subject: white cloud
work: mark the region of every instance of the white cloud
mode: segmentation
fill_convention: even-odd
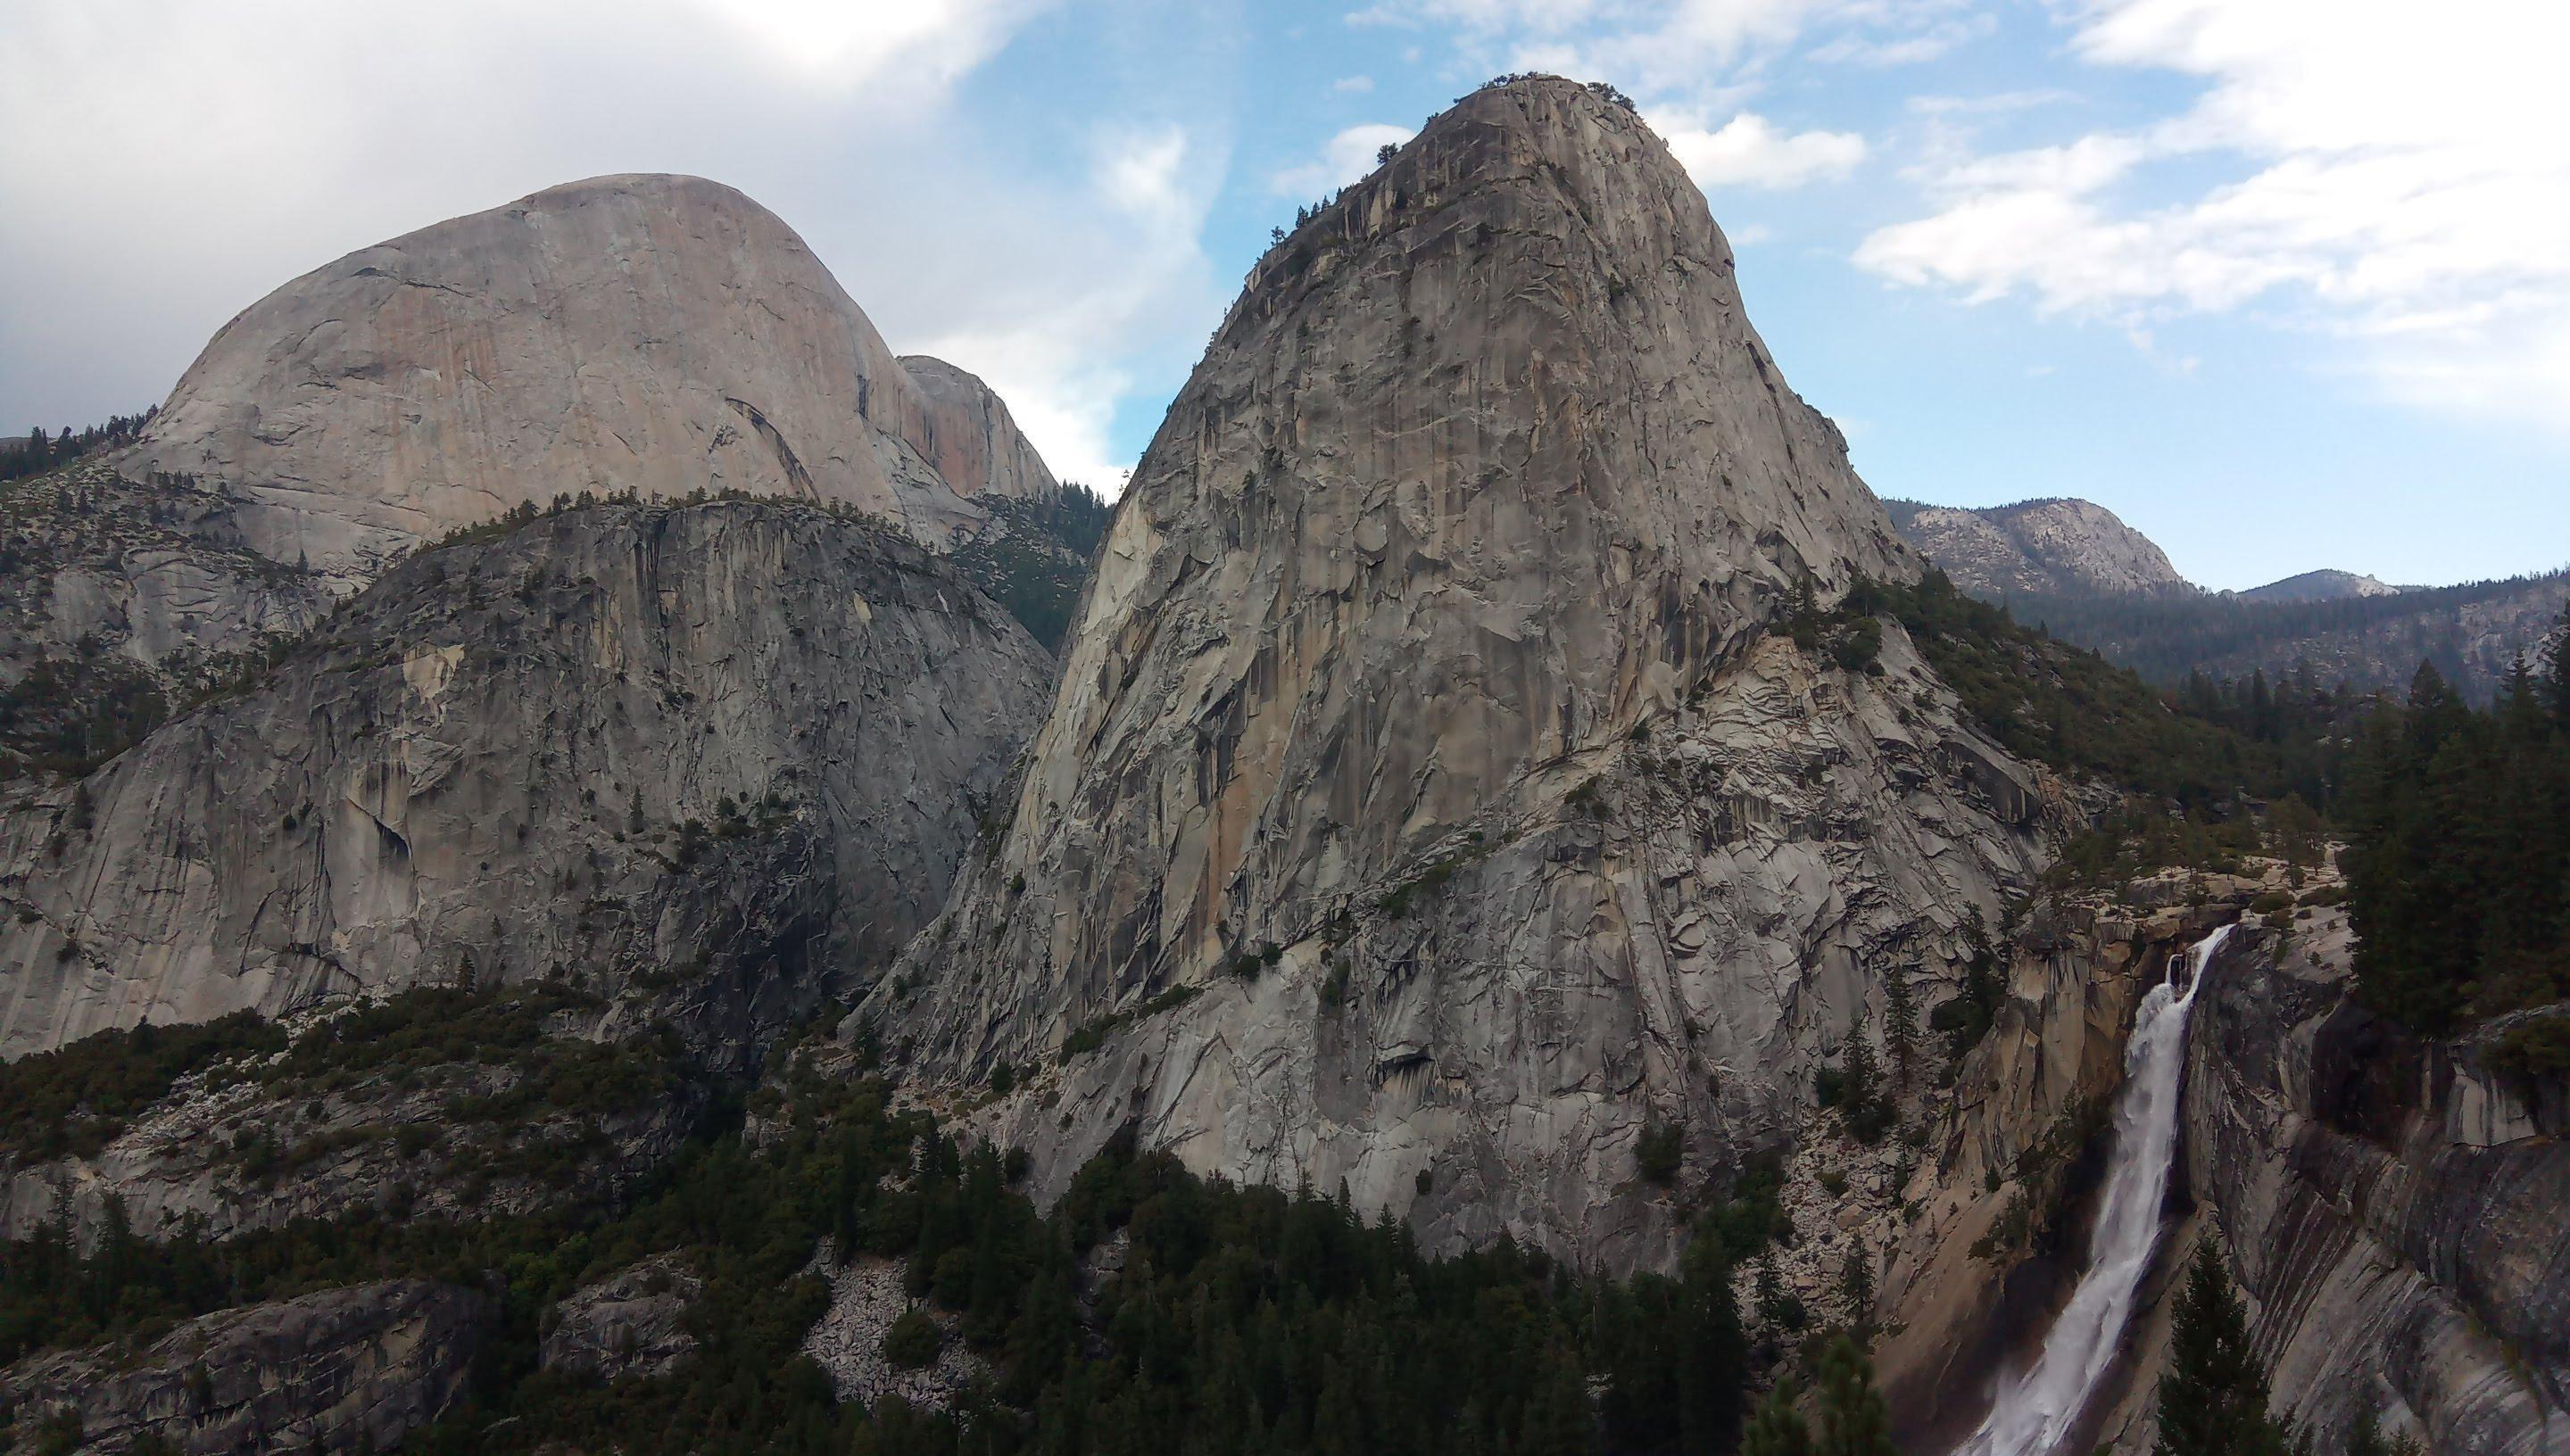
[[[1937,60],[1996,29],[1995,16],[1983,13],[1956,18],[1934,21],[1912,33],[1878,37],[1859,31],[1850,31],[1811,51],[1810,60],[1884,68],[1928,63]]]
[[[382,7],[271,0],[211,7],[180,0],[0,5],[0,46],[15,74],[0,101],[0,402],[8,416],[65,425],[158,400],[221,322],[278,284],[349,249],[575,178],[625,171],[694,172],[738,186],[800,231],[897,350],[937,353],[990,379],[1058,470],[1110,485],[1109,425],[1138,380],[1191,359],[1223,295],[1200,245],[1203,209],[1227,163],[1222,147],[1154,120],[1129,127],[1102,111],[1097,132],[1031,141],[959,125],[954,88],[1039,7],[1030,0],[919,0],[887,20],[875,6],[749,4],[749,0],[457,0],[429,27]]]
[[[2570,36],[2570,10],[2475,0],[2445,6],[2426,24],[2411,7],[2302,0],[2240,5],[2208,0],[2090,0],[2074,9],[2073,53],[2097,65],[2167,70],[2201,78],[2209,89],[2182,116],[2132,133],[2097,133],[2054,147],[1940,163],[1928,179],[1938,209],[1869,235],[1856,253],[1859,263],[1901,283],[1949,288],[1971,302],[2026,295],[2041,308],[2127,323],[2263,303],[2288,324],[2337,341],[2344,364],[2397,400],[2443,409],[2570,423],[2570,96],[2553,73]],[[2168,195],[2167,183],[2228,163],[2233,179]],[[2162,190],[2148,203],[2131,195],[2155,180]]]
[[[1686,116],[1654,116],[1650,121],[1700,187],[1752,186],[1777,190],[1847,176],[1864,160],[1868,148],[1862,136],[1821,131],[1784,134],[1762,117],[1744,111],[1717,130],[1707,131],[1698,119]]]
[[[1312,199],[1362,179],[1375,169],[1380,149],[1387,145],[1398,147],[1416,135],[1413,129],[1387,124],[1363,124],[1340,131],[1324,145],[1320,157],[1309,163],[1281,170],[1270,179],[1270,190],[1281,196]]]
[[[1042,8],[1047,0],[906,0],[900,5],[850,5],[841,0],[693,0],[694,4],[730,28],[768,48],[776,59],[818,80],[839,86],[881,79],[896,70],[943,86],[968,72],[993,53],[1030,14]]]
[[[1771,65],[1784,50],[1817,33],[1828,37],[1814,58],[1878,65],[1905,64],[1939,56],[1989,29],[1986,18],[1958,14],[1970,0],[1382,0],[1347,17],[1350,24],[1441,27],[1454,33],[1463,64],[1486,70],[1545,70],[1584,80],[1607,80],[1646,100],[1682,97],[1700,104],[1733,91]]]
[[[1332,85],[1332,92],[1342,94],[1370,94],[1375,90],[1375,84],[1370,75],[1354,75],[1339,79]]]
[[[1905,103],[1906,109],[1926,116],[1994,115],[2026,111],[2076,100],[2074,93],[2050,89],[2032,89],[1968,96],[1928,94],[1910,97]]]

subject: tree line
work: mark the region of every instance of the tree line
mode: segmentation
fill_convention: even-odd
[[[67,425],[56,435],[39,426],[31,428],[25,436],[12,440],[0,439],[0,483],[37,475],[101,449],[131,444],[159,411],[156,405],[137,415],[113,415],[105,424],[89,426],[77,432]]]
[[[2520,659],[2489,709],[2468,706],[2432,663],[2421,664],[2404,700],[2385,705],[2361,726],[2342,818],[2354,847],[2346,857],[2360,998],[2373,1008],[2424,1034],[2442,1035],[2496,1015],[2570,998],[2570,607],[2565,607],[2560,633],[2540,670]]]

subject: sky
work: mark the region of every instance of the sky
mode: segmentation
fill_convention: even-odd
[[[0,20],[0,427],[83,425],[159,401],[217,326],[268,290],[355,247],[580,177],[631,171],[694,172],[741,187],[799,230],[899,351],[936,353],[988,378],[1060,475],[1116,490],[1269,234],[1479,82],[1528,68],[1612,82],[1631,95],[1699,184],[1735,247],[1748,311],[1798,392],[1839,422],[1878,494],[1965,506],[2065,494],[2099,501],[2160,543],[2191,579],[2233,589],[2327,565],[2427,584],[2570,565],[2570,4],[2544,0],[451,0],[435,10],[316,0],[8,0]]]

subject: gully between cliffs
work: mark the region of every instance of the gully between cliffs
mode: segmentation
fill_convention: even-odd
[[[2188,1018],[2212,958],[2234,927],[2224,924],[2196,943],[2142,999],[2126,1049],[2124,1083],[2117,1093],[2114,1138],[2107,1175],[2088,1242],[2089,1263],[2031,1367],[2003,1377],[1989,1415],[1957,1451],[1957,1456],[2046,1456],[2064,1444],[2112,1363],[2159,1240],[2160,1214],[2174,1161]]]

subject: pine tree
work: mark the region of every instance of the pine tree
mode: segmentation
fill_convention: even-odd
[[[2174,1308],[2169,1359],[2159,1387],[2159,1430],[2155,1456],[2281,1456],[2286,1448],[2281,1432],[2268,1415],[2266,1373],[2250,1346],[2244,1306],[2230,1280],[2217,1243],[2209,1237],[2199,1242],[2185,1285]]]
[[[2556,722],[2564,731],[2570,731],[2570,600],[2566,600],[2547,657],[2542,691]]]
[[[1841,1333],[1825,1350],[1820,1363],[1820,1425],[1816,1447],[1817,1456],[1900,1456],[1892,1435],[1888,1406],[1873,1384],[1872,1363],[1852,1337]]]
[[[1848,1306],[1850,1323],[1860,1329],[1870,1329],[1872,1325],[1875,1287],[1870,1255],[1860,1240],[1847,1257],[1842,1274],[1842,1292]]]
[[[1907,974],[1897,969],[1885,981],[1886,1041],[1893,1063],[1896,1086],[1905,1093],[1911,1089],[1916,1069],[1919,1022],[1915,998]]]
[[[1719,1239],[1701,1236],[1686,1250],[1681,1271],[1678,1384],[1680,1426],[1686,1452],[1717,1452],[1731,1449],[1741,1425],[1743,1389],[1748,1353],[1733,1287],[1731,1264]]]
[[[1854,1340],[1842,1333],[1824,1350],[1818,1370],[1817,1431],[1799,1410],[1800,1390],[1790,1377],[1781,1381],[1744,1430],[1739,1456],[1900,1456],[1892,1435],[1888,1406],[1874,1386],[1871,1362]]]
[[[1779,1381],[1744,1429],[1738,1456],[1816,1456],[1810,1430],[1797,1408],[1801,1391],[1789,1375]]]
[[[1883,1093],[1875,1056],[1861,1017],[1851,1031],[1844,1059],[1842,1096],[1848,1130],[1858,1141],[1870,1145],[1878,1141],[1890,1125],[1892,1108]]]

